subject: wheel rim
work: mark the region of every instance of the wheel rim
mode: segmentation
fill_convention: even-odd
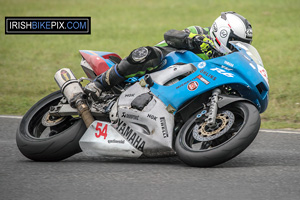
[[[28,133],[28,137],[36,139],[48,139],[52,137],[54,137],[58,135],[65,130],[71,127],[78,119],[79,118],[74,118],[70,116],[66,117],[58,117],[54,118],[50,117],[49,112],[50,107],[58,104],[62,97],[60,96],[55,99],[49,102],[45,105],[39,109],[39,111],[33,114],[30,121],[29,120]]]
[[[208,127],[207,123],[203,120],[198,123],[196,118],[190,122],[190,126],[182,137],[181,139],[182,143],[186,149],[197,152],[202,151],[206,151],[214,149],[219,147],[223,145],[229,141],[238,134],[241,129],[244,125],[245,115],[242,109],[238,108],[231,108],[233,109],[220,110],[217,116],[216,123],[216,127]]]

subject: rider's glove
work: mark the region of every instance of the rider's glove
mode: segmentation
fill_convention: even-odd
[[[94,81],[89,83],[85,86],[84,91],[89,96],[95,101],[99,101],[100,99],[100,98],[102,91],[99,85],[101,83],[96,82],[98,81]]]
[[[201,34],[203,35],[197,35],[193,37],[193,41],[195,45],[196,50],[197,49],[208,56],[210,59],[213,55],[213,51],[215,47],[216,48],[213,42],[210,37],[205,35],[206,34]]]

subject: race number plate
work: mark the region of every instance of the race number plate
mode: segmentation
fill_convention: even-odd
[[[124,157],[141,157],[142,152],[133,147],[123,136],[119,134],[115,128],[109,123],[95,120],[90,126],[87,130],[82,137],[79,142],[81,148],[84,153],[89,156],[103,156]]]

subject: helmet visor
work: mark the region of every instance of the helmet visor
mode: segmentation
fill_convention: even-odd
[[[230,32],[228,40],[226,46],[231,50],[235,49],[234,48],[230,43],[232,41],[239,41],[250,44],[252,43],[252,38],[242,38],[237,35],[232,31],[234,30],[230,30]]]

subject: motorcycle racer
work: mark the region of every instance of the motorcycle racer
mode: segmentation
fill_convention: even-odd
[[[252,43],[252,26],[248,20],[235,12],[230,11],[228,12],[222,12],[220,16],[216,19],[211,27],[203,28],[199,26],[190,26],[182,31],[171,29],[164,34],[164,41],[163,41],[152,47],[148,46],[138,48],[132,51],[129,56],[125,58],[105,72],[97,77],[90,83],[85,86],[85,91],[92,96],[93,99],[99,99],[102,91],[107,91],[116,85],[131,77],[140,77],[149,72],[158,71],[164,57],[169,53],[173,51],[184,50],[190,50],[204,60],[224,55],[225,52],[229,52],[232,47],[229,42],[234,40],[248,43]]]

